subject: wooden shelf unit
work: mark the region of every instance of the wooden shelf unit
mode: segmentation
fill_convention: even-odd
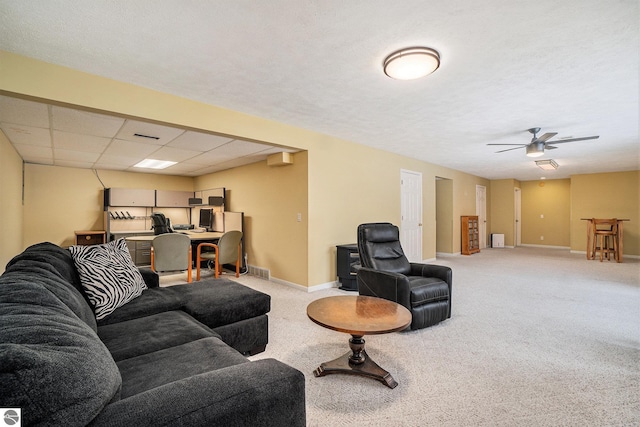
[[[469,255],[480,252],[479,243],[479,230],[478,215],[472,216],[461,216],[461,253],[464,255]]]

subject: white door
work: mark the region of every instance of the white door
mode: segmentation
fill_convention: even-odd
[[[409,261],[414,262],[418,262],[422,261],[422,174],[418,172],[414,172],[405,170],[401,170],[401,210],[400,241],[404,252]]]
[[[476,185],[476,214],[478,217],[479,235],[479,248],[481,249],[486,248],[486,206],[486,187],[484,186]]]
[[[515,188],[514,199],[515,206],[514,207],[515,218],[514,231],[514,246],[521,246],[521,188]]]

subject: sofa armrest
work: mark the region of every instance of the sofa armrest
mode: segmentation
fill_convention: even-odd
[[[305,378],[301,372],[275,359],[265,359],[232,366],[183,379],[109,404],[91,423],[92,426],[122,426],[126,425],[145,426],[287,426],[306,426],[305,403]]]
[[[398,273],[387,272],[366,267],[362,267],[357,270],[357,279],[359,295],[372,296],[381,298],[396,302],[410,309],[410,289],[409,282],[406,276]]]
[[[149,268],[139,268],[139,270],[142,276],[144,281],[148,288],[152,288],[159,287],[159,275],[154,271]]]

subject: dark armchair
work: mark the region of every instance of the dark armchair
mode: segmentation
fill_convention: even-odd
[[[359,294],[387,299],[398,303],[409,309],[412,315],[411,329],[419,329],[433,325],[451,317],[452,271],[449,267],[429,264],[410,263],[404,254],[400,244],[398,227],[389,223],[370,223],[358,225],[358,247],[361,264],[357,274]]]

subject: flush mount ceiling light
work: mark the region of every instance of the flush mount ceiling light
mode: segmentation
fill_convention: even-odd
[[[424,47],[413,47],[399,50],[393,53],[386,58],[384,62],[384,71],[386,75],[394,79],[401,80],[410,80],[420,78],[428,75],[434,72],[440,66],[440,57],[436,50]]]
[[[547,160],[539,160],[535,161],[536,165],[542,169],[545,170],[554,170],[558,168],[558,165],[554,160],[551,159]]]
[[[134,167],[142,168],[155,169],[164,169],[177,163],[173,161],[157,160],[153,159],[145,159],[140,162],[134,165]]]

